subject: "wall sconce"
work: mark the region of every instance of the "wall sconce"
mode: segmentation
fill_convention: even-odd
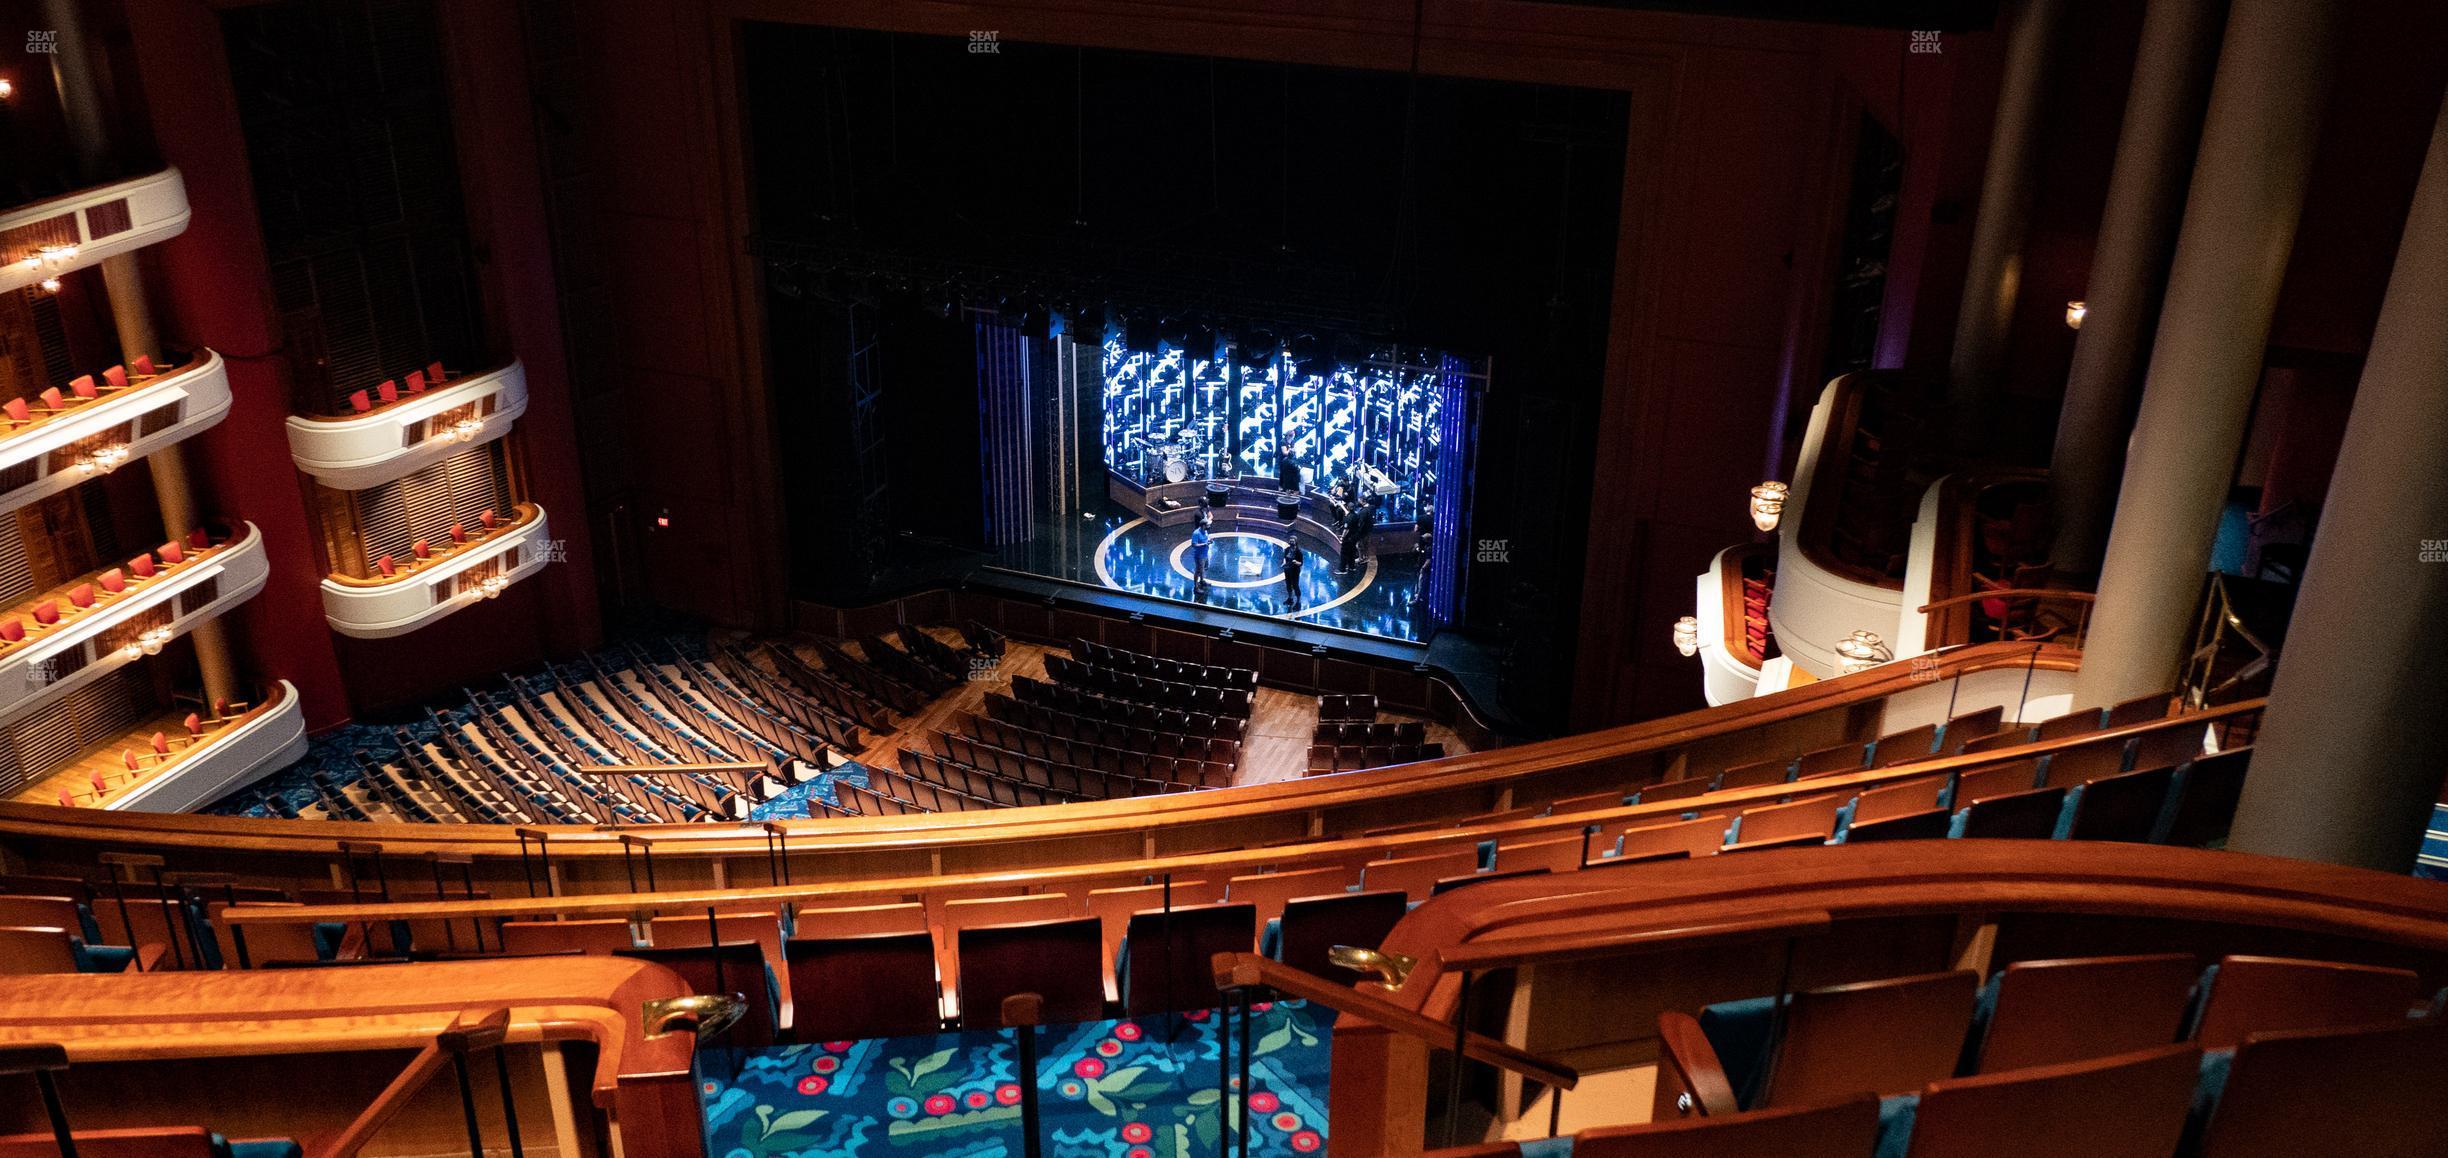
[[[73,243],[64,245],[45,245],[40,247],[36,256],[38,262],[57,268],[65,265],[79,254],[79,247]]]
[[[2081,300],[2074,300],[2067,303],[2065,314],[2066,323],[2071,329],[2079,330],[2083,323],[2087,310],[2087,304]]]
[[[485,578],[481,583],[479,589],[480,597],[488,600],[497,599],[511,582],[506,576],[495,575]]]
[[[1682,656],[1689,657],[1695,655],[1699,645],[1699,625],[1696,617],[1687,615],[1679,618],[1673,628],[1673,637],[1674,645]]]
[[[461,443],[472,442],[482,430],[484,426],[483,420],[478,418],[469,418],[457,421],[449,430],[449,436]]]
[[[14,96],[13,82],[4,77],[0,77],[0,100],[5,100]]]
[[[172,636],[172,632],[165,626],[145,630],[139,637],[138,646],[142,653],[149,656],[160,654]]]
[[[1766,481],[1750,489],[1750,514],[1755,525],[1761,532],[1772,532],[1777,530],[1789,491],[1788,484],[1775,481]]]
[[[129,448],[123,444],[95,449],[76,464],[80,472],[90,477],[110,473],[129,459]]]
[[[1840,674],[1853,674],[1893,660],[1893,654],[1878,634],[1864,630],[1856,630],[1836,644],[1833,649],[1837,658]]]
[[[56,294],[61,291],[62,283],[57,276],[43,278],[38,284],[45,293]]]

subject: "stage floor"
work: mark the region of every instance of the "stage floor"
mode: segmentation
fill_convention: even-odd
[[[1145,595],[1410,643],[1423,642],[1426,624],[1415,604],[1423,555],[1412,553],[1364,559],[1349,575],[1337,574],[1331,546],[1306,539],[1295,541],[1275,529],[1213,530],[1204,589],[1194,589],[1189,526],[1161,527],[1109,503],[1084,517],[1075,516],[999,553],[1001,567]],[[1300,550],[1303,564],[1297,601],[1285,580],[1284,557],[1291,550]]]

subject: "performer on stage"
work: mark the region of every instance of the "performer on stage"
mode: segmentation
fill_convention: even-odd
[[[1206,574],[1211,538],[1209,527],[1211,519],[1208,513],[1202,509],[1190,538],[1190,550],[1195,591],[1205,588],[1207,584]]]
[[[1286,608],[1290,611],[1299,611],[1302,606],[1301,575],[1304,564],[1303,551],[1296,541],[1287,546],[1284,553],[1283,572],[1286,595]]]
[[[1279,491],[1297,495],[1302,489],[1301,469],[1297,462],[1288,455],[1281,457],[1278,475]]]

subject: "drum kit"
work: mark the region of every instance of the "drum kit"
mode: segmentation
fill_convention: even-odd
[[[1195,429],[1184,428],[1169,438],[1162,441],[1142,436],[1141,442],[1150,464],[1150,473],[1168,483],[1179,483],[1191,479],[1193,464],[1200,459],[1200,439]]]

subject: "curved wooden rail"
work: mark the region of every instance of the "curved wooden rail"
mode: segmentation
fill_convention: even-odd
[[[2072,654],[2021,643],[1962,648],[1748,701],[1580,735],[1392,767],[1270,784],[1132,799],[962,813],[795,821],[785,825],[791,853],[899,854],[904,860],[838,860],[911,875],[961,870],[972,861],[1058,863],[1086,858],[1108,859],[1277,843],[1385,823],[1441,813],[1469,817],[1509,807],[1514,796],[1547,800],[1595,782],[1638,783],[1664,778],[1678,753],[1722,754],[1732,764],[1763,736],[1803,749],[1875,735],[1883,699],[1959,675],[2071,664]],[[191,815],[93,814],[31,804],[0,804],[0,835],[56,850],[58,861],[75,862],[101,848],[186,849],[226,856],[268,854],[327,859],[336,841],[378,835],[394,853],[459,853],[518,872],[523,832],[548,839],[555,866],[589,862],[616,870],[622,849],[616,833],[584,826],[390,825],[373,831],[363,822],[278,820]],[[646,825],[666,856],[763,858],[769,834],[763,826]]]
[[[1450,1048],[1456,1037],[1453,1028],[1363,990],[1332,982],[1256,954],[1219,952],[1214,959],[1214,976],[1219,989],[1262,987],[1290,997],[1312,1002],[1413,1038],[1434,1048]],[[1577,1087],[1580,1075],[1571,1067],[1536,1056],[1476,1032],[1463,1033],[1464,1055],[1551,1088],[1570,1089]]]
[[[2448,973],[2448,890],[2413,877],[2246,854],[2112,843],[1972,840],[1828,846],[1492,882],[1436,897],[1411,912],[1388,936],[1382,949],[1419,958],[1405,983],[1385,999],[1440,1024],[1454,1015],[1463,972],[1538,971],[1531,1000],[1563,1001],[1569,1021],[1617,1026],[1616,1033],[1647,1038],[1658,1013],[1675,1008],[1711,982],[1759,988],[1702,997],[1699,1003],[1771,991],[1777,983],[1780,953],[1766,946],[1735,959],[1721,951],[1730,938],[1784,942],[1787,969],[1799,948],[1819,954],[1816,965],[1850,954],[1872,975],[1885,975],[1884,943],[1846,930],[1884,930],[1900,919],[1951,922],[1961,954],[1984,922],[2004,915],[2063,915],[2144,920],[2176,944],[2204,929],[2366,946],[2420,967],[2431,986]],[[1383,1031],[1338,1026],[1333,1116],[1339,1153],[1416,1153],[1427,1102],[1422,1083],[1387,1079],[1424,1070],[1424,1050]],[[1549,970],[1578,963],[1601,989],[1577,991]],[[1721,980],[1715,974],[1736,959],[1748,966],[1748,979]],[[1522,1047],[1551,1056],[1554,1047],[1534,1034]],[[1602,992],[1601,1002],[1574,1004],[1575,993]]]

